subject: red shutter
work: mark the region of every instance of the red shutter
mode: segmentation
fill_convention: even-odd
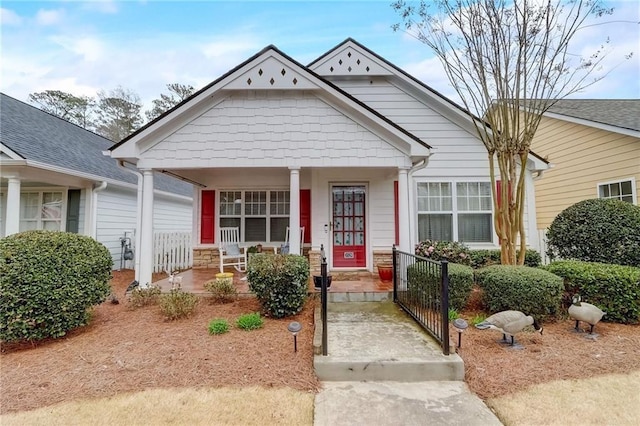
[[[305,227],[304,240],[305,243],[311,243],[311,237],[310,239],[311,231],[311,195],[309,189],[300,189],[300,226]]]
[[[394,213],[395,235],[395,243],[397,247],[399,244],[399,207],[398,202],[399,204],[398,195],[399,191],[398,190],[398,181],[394,181]]]
[[[213,244],[215,241],[215,190],[203,190],[201,194],[201,244]]]

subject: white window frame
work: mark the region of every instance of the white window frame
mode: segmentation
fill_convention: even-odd
[[[67,206],[68,198],[68,189],[63,187],[29,187],[27,188],[22,188],[20,194],[20,203],[22,204],[23,197],[27,194],[31,194],[35,193],[38,194],[38,211],[39,213],[37,218],[32,220],[36,223],[36,230],[43,230],[43,222],[53,222],[58,221],[60,224],[59,231],[66,231]],[[42,218],[43,201],[44,193],[61,193],[61,207],[60,218],[55,220],[49,219]],[[21,226],[26,219],[22,217],[22,211],[20,208],[20,216],[19,221]],[[24,231],[20,225],[20,232]]]
[[[631,182],[631,191],[632,189],[631,196],[632,200],[631,203],[635,205],[638,203],[636,202],[637,198],[636,181],[634,177],[627,177],[629,178],[624,178],[616,180],[609,181],[603,182],[598,182],[596,186],[596,197],[603,199],[617,199],[622,200],[622,195],[618,196],[600,197],[600,190],[602,186],[609,186],[614,184],[618,184],[620,185],[625,182]]]
[[[481,247],[496,244],[496,234],[494,226],[494,222],[493,201],[489,210],[485,211],[477,210],[470,210],[460,211],[458,207],[458,202],[457,185],[461,183],[484,183],[488,184],[491,190],[491,181],[485,178],[472,178],[460,179],[435,178],[431,179],[415,179],[414,194],[416,214],[415,219],[416,220],[415,233],[416,241],[420,241],[419,230],[419,218],[421,214],[452,214],[452,237],[453,241],[459,241],[459,214],[472,214],[477,213],[490,214],[490,225],[491,229],[490,234],[490,240],[482,242],[462,242],[469,247]],[[452,190],[451,195],[452,209],[439,211],[423,211],[419,209],[418,196],[418,186],[421,184],[428,184],[431,183],[446,183],[450,184]]]
[[[225,218],[239,218],[241,223],[240,228],[240,238],[242,242],[250,244],[255,243],[283,243],[285,239],[284,232],[281,239],[275,240],[270,240],[271,230],[271,218],[290,218],[290,193],[289,196],[289,214],[283,214],[279,212],[271,214],[271,194],[274,192],[290,192],[288,188],[258,188],[254,189],[250,188],[243,189],[221,189],[217,191],[218,195],[218,202],[216,208],[216,225],[218,229],[222,226],[220,221]],[[246,218],[265,218],[265,241],[247,241],[245,236],[246,228]],[[265,214],[247,214],[245,209],[247,201],[246,193],[264,192],[266,201]],[[221,209],[223,193],[230,193],[228,192],[240,193],[240,214],[222,214]],[[279,206],[275,210],[281,210],[282,202],[278,200],[275,201]]]

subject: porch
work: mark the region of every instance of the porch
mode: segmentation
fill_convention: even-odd
[[[365,295],[373,293],[379,298],[389,295],[393,290],[393,283],[389,281],[381,281],[378,275],[365,271],[351,272],[331,271],[332,283],[329,292],[331,298],[352,298],[358,295]],[[216,278],[216,274],[220,273],[218,269],[189,269],[176,275],[182,279],[181,286],[182,290],[191,293],[204,295],[209,294],[204,287],[205,283]],[[234,271],[233,284],[238,292],[239,296],[254,296],[249,289],[245,273]],[[163,292],[168,292],[171,288],[168,277],[153,283],[159,286]],[[316,293],[311,276],[309,282],[309,293]]]

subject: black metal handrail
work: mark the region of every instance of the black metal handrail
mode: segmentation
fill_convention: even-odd
[[[450,351],[449,347],[448,294],[448,261],[436,261],[397,250],[394,245],[393,250],[393,300],[425,329],[441,345],[444,355],[449,355]]]

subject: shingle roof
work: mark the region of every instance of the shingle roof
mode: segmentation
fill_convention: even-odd
[[[591,121],[598,123],[609,125],[632,130],[640,131],[640,99],[564,99],[557,102],[548,112]]]
[[[0,93],[0,142],[25,159],[39,162],[135,185],[137,181],[136,176],[119,168],[115,160],[101,154],[113,145],[112,141],[2,93]],[[154,189],[191,197],[193,193],[192,185],[174,178],[156,172],[154,179]]]

